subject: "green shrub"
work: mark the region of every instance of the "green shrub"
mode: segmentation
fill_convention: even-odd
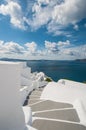
[[[86,84],[86,81],[84,81],[82,82]]]
[[[49,77],[47,77],[45,81],[50,82],[53,80]]]

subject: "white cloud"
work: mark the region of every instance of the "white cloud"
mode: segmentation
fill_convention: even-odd
[[[5,16],[10,16],[10,21],[12,25],[16,27],[21,29],[25,29],[27,27],[24,26],[23,13],[21,7],[17,2],[11,1],[10,0],[6,3],[8,4],[4,4],[0,5],[0,14],[1,14]]]
[[[70,58],[71,60],[71,58],[76,59],[81,59],[86,58],[86,44],[84,45],[80,45],[76,47],[77,46],[74,46],[69,48],[65,48],[61,50],[61,54],[62,54],[66,57],[67,54]]]
[[[36,29],[40,28],[40,27],[45,25],[49,23],[48,22],[52,19],[52,13],[54,5],[57,3],[57,0],[52,0],[54,1],[50,0],[37,0],[34,4],[32,8],[32,19],[28,18],[30,19],[26,18],[25,19],[26,23],[30,26],[31,26],[33,30]]]
[[[0,41],[0,57],[4,57],[2,56],[9,58],[9,57],[12,58],[30,59],[47,59],[56,60],[54,59],[59,60],[68,60],[82,58],[86,58],[86,44],[82,45],[80,45],[76,46],[71,43],[67,40],[68,41],[61,41],[55,42],[45,41],[44,43],[45,47],[44,48],[40,50],[39,48],[38,50],[37,43],[33,42],[29,43],[30,42],[23,44],[25,45],[19,45],[18,43],[14,42],[8,42]]]
[[[24,48],[17,43],[13,42],[9,42],[5,43],[4,47],[8,53],[15,53],[22,54],[24,52]]]
[[[55,20],[59,23],[63,25],[72,23],[73,24],[79,21],[84,18],[86,18],[86,13],[85,15],[86,7],[86,0],[75,0],[69,1],[71,0],[65,0],[62,4],[58,5],[57,5],[54,7],[53,18]]]
[[[79,30],[79,26],[78,25],[74,25],[74,28],[77,32]]]
[[[42,4],[43,3],[38,1],[38,3],[35,3],[32,8],[33,15],[32,16],[32,20],[26,18],[26,23],[32,27],[33,29],[37,29],[44,25],[46,25],[51,17],[51,8],[46,8],[48,7],[42,8],[41,6]]]
[[[10,41],[12,42],[7,42],[5,43],[4,41],[0,41],[0,53],[3,54],[10,54],[8,55],[13,54],[23,54],[24,50],[24,48],[17,43]]]
[[[64,2],[59,5],[55,5],[53,10],[52,13],[52,19],[48,26],[48,32],[52,32],[56,35],[63,35],[61,34],[68,35],[63,31],[65,27],[66,27],[70,24],[74,24],[73,25],[75,24],[74,29],[78,30],[78,25],[76,25],[77,23],[78,22],[84,18],[86,18],[86,12],[85,14],[86,10],[86,7],[85,9],[86,5],[86,0],[75,0],[69,1],[71,0],[65,0]],[[52,25],[52,28],[49,26]],[[54,27],[54,31],[53,29]]]
[[[59,51],[58,48],[57,43],[53,42],[45,41],[45,47],[49,53],[53,53],[53,54],[58,52]]]
[[[24,45],[26,46],[29,53],[31,54],[35,53],[37,48],[37,44],[34,42],[29,43],[29,42]]]
[[[1,48],[4,42],[5,41],[0,40],[0,48]]]
[[[47,51],[51,53],[56,53],[54,54],[58,53],[61,49],[69,48],[68,47],[70,48],[71,44],[69,40],[68,40],[64,41],[65,42],[61,41],[55,42],[45,41],[45,49],[47,49]]]
[[[59,47],[66,46],[70,46],[70,44],[71,44],[69,40],[64,41],[66,42],[59,41],[58,44]]]
[[[19,43],[13,42],[14,41],[8,42],[0,41],[0,57],[4,57],[2,56],[9,58],[7,57],[15,58],[28,59],[28,55],[30,57],[31,56],[32,57],[36,57],[37,54],[38,56],[42,55],[43,52],[41,50],[37,50],[37,45],[35,42],[27,43],[23,44],[25,45],[20,45]]]
[[[27,1],[27,8],[29,8],[23,11],[28,11],[23,13],[22,6],[19,4],[22,2],[17,2],[20,0],[4,0],[7,2],[5,3],[0,5],[0,14],[5,15],[3,16],[8,16],[10,17],[10,21],[12,25],[16,27],[24,30],[28,28],[25,26],[27,23],[27,26],[32,28],[32,30],[35,30],[43,26],[47,26],[46,27],[49,33],[53,33],[55,35],[69,35],[69,33],[63,30],[71,24],[73,24],[75,30],[78,30],[78,21],[79,23],[82,19],[86,18],[86,0],[41,0],[31,1]]]
[[[26,21],[33,29],[37,29],[44,25],[46,25],[47,28],[49,33],[54,33],[56,35],[62,35],[60,34],[68,35],[68,32],[63,31],[64,29],[65,28],[71,24],[75,25],[74,27],[77,31],[78,29],[78,25],[76,24],[82,20],[82,19],[86,18],[86,0],[52,0],[54,1],[50,0],[38,0],[34,3],[34,7],[33,5],[32,10],[33,12],[32,19],[28,19],[26,18],[27,20]]]
[[[81,45],[74,48],[74,49],[77,54],[77,58],[86,58],[86,44],[82,45]]]
[[[45,41],[45,49],[47,49],[46,55],[49,56],[51,56],[52,58],[51,57],[51,59],[55,58],[53,59],[65,60],[69,60],[81,58],[86,58],[86,44],[82,45],[75,46],[74,44],[70,43],[70,41],[68,40],[66,41],[62,42],[64,41],[54,42]],[[54,55],[52,54],[55,54],[55,57],[52,57]],[[55,52],[56,52],[58,53],[54,53]]]
[[[67,49],[63,51],[63,54],[72,56],[76,54],[73,53],[75,52],[69,49]]]
[[[48,4],[50,1],[51,0],[38,0],[38,3]]]
[[[57,35],[67,35],[67,32],[63,31],[65,27],[62,25],[58,24],[54,21],[51,21],[47,26],[48,33],[51,33],[56,36]]]

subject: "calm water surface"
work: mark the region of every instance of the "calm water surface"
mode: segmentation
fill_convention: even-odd
[[[33,60],[27,62],[28,66],[30,66],[32,70],[33,73],[35,71],[39,72],[41,71],[44,72],[47,76],[51,77],[54,81],[57,81],[62,78],[68,79],[81,82],[86,81],[86,62],[76,61],[52,61],[40,60],[36,61],[34,60],[32,61]]]

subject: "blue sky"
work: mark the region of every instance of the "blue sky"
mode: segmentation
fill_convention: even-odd
[[[71,0],[73,1],[67,0],[4,0],[0,1],[0,58],[7,57],[7,58],[11,58],[32,59],[38,60],[38,59],[59,60],[69,60],[86,58],[86,0]]]

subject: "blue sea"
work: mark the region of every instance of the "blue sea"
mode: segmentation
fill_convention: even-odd
[[[57,61],[41,60],[36,60],[38,61],[34,60],[31,60],[27,62],[28,66],[31,67],[32,71],[33,72],[37,71],[38,72],[44,72],[47,76],[51,77],[54,81],[58,81],[58,80],[63,78],[76,81],[81,82],[86,81],[86,60],[85,62],[83,61]]]

